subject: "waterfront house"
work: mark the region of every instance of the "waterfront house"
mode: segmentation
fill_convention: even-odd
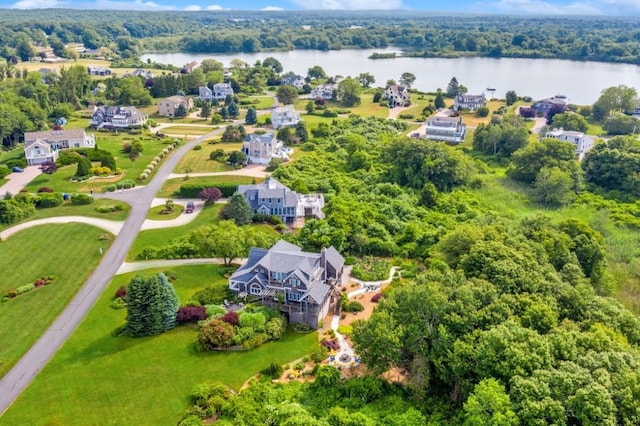
[[[407,87],[400,85],[393,84],[386,87],[382,98],[389,102],[389,107],[392,108],[399,106],[400,107],[408,106],[410,103],[410,94]]]
[[[47,161],[56,161],[60,150],[76,148],[95,148],[95,139],[93,135],[87,135],[84,129],[71,129],[67,130],[56,130],[36,132],[25,132],[25,157],[29,166],[41,164]]]
[[[479,108],[486,106],[486,99],[484,94],[478,95],[461,94],[454,97],[454,104],[453,111],[463,110],[473,111]]]
[[[293,86],[298,90],[302,90],[302,89],[306,82],[302,76],[293,74],[288,74],[284,76],[283,76],[281,80],[281,85],[289,85]]]
[[[561,128],[555,128],[551,131],[546,132],[544,136],[547,138],[553,138],[572,143],[576,148],[576,153],[579,159],[581,160],[587,152],[593,148],[594,144],[594,138],[581,132],[575,131],[566,131]]]
[[[556,96],[549,98],[542,99],[533,103],[532,107],[536,112],[536,114],[541,116],[546,114],[552,107],[556,106],[559,108],[566,109],[568,102],[566,96],[560,95],[556,95]]]
[[[337,86],[336,84],[321,84],[312,89],[308,97],[312,99],[317,99],[332,100]]]
[[[320,253],[303,252],[301,248],[283,240],[281,240],[269,249],[251,248],[247,262],[229,277],[229,289],[240,298],[256,302],[283,313],[290,323],[305,323],[316,330],[332,307],[336,312],[339,308],[340,296],[338,288],[342,283],[342,276],[344,265],[344,258],[333,246],[322,249]]]
[[[217,83],[213,85],[213,91],[212,95],[214,99],[225,100],[227,96],[234,96],[234,91],[230,83]]]

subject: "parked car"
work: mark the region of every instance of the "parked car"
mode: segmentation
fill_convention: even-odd
[[[21,167],[15,166],[13,167],[12,168],[12,172],[20,173],[24,171]]]
[[[194,202],[190,201],[186,204],[185,214],[186,213],[193,213],[195,208]]]

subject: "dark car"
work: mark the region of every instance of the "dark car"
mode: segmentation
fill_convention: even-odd
[[[15,166],[13,167],[12,168],[12,172],[20,173],[24,171],[21,167]]]
[[[194,202],[190,201],[186,204],[185,214],[186,213],[193,213],[193,212],[195,208]]]

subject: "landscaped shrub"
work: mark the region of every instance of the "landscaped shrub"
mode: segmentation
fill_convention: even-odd
[[[124,309],[127,307],[127,304],[123,298],[117,297],[110,303],[110,307],[117,310]]]
[[[188,323],[196,323],[207,318],[207,312],[205,306],[181,306],[178,310],[176,321],[181,324]]]
[[[222,315],[226,313],[226,309],[219,305],[212,304],[208,305],[205,305],[206,313],[207,313],[207,317],[214,317]]]
[[[197,151],[202,149],[202,146],[200,145],[195,145],[193,148],[194,151]]]
[[[200,329],[198,340],[204,349],[209,351],[219,348],[231,346],[235,332],[233,326],[220,320],[214,319]]]
[[[148,173],[144,173],[144,172],[140,174],[138,180],[143,181],[147,179],[149,175]]]
[[[109,213],[113,212],[122,211],[123,210],[123,206],[119,204],[115,204],[117,205],[100,206],[95,208],[96,211],[100,213]]]
[[[36,199],[36,206],[39,208],[46,208],[57,207],[63,203],[63,197],[61,193],[41,193]]]
[[[115,184],[110,184],[105,188],[105,192],[112,192],[116,191],[117,187]]]
[[[348,311],[353,313],[360,312],[364,310],[364,306],[359,302],[355,301],[351,301],[348,306]]]
[[[293,325],[293,329],[297,332],[302,333],[310,332],[312,330],[310,326],[308,324],[301,322]]]
[[[71,201],[73,205],[85,205],[92,204],[94,201],[93,197],[87,194],[80,193],[76,193],[71,196]]]
[[[373,295],[371,299],[371,302],[376,303],[378,303],[380,299],[384,297],[385,296],[381,293],[376,293],[378,294]]]
[[[254,313],[242,312],[239,316],[239,325],[242,327],[248,327],[252,328],[255,332],[259,333],[264,332],[266,323],[266,318],[263,314],[259,313]]]
[[[118,288],[118,289],[115,293],[114,298],[120,298],[124,299],[126,297],[127,291],[126,286],[123,285]]]
[[[198,184],[190,183],[186,183],[180,186],[177,196],[185,198],[198,198],[198,194],[204,189],[214,186],[212,184],[202,183]],[[237,188],[241,183],[237,182],[219,182],[214,185],[220,190],[223,197],[230,197],[236,192]]]
[[[252,349],[257,347],[261,345],[265,342],[269,340],[267,335],[264,333],[256,333],[251,337],[245,341],[244,341],[242,345],[244,349]]]
[[[95,176],[101,176],[110,175],[112,171],[109,167],[105,167],[99,166],[101,167],[93,167],[90,169],[90,173]]]
[[[280,316],[278,317],[269,319],[265,326],[265,330],[270,339],[274,340],[278,340],[285,334],[286,330],[286,321],[284,317]]]
[[[329,350],[337,351],[340,350],[340,346],[338,342],[335,340],[326,340],[321,342],[321,344]]]
[[[193,299],[198,301],[202,305],[215,305],[213,304],[221,305],[225,299],[230,298],[228,287],[216,286],[210,286],[198,291],[193,295]]]
[[[399,114],[398,118],[399,117],[401,119],[410,119],[408,120],[414,119],[414,115],[409,113],[404,113],[406,114]]]
[[[39,193],[50,193],[54,192],[52,188],[48,187],[41,187],[36,191]]]
[[[274,363],[271,363],[269,366],[264,369],[260,371],[260,373],[270,377],[275,380],[281,377],[284,371],[282,366]]]
[[[348,325],[341,325],[343,326],[339,326],[337,330],[338,332],[339,333],[343,335],[347,335],[347,336],[352,334],[353,330],[352,326]]]
[[[235,326],[239,324],[239,316],[237,312],[228,312],[218,319],[234,326]]]
[[[16,294],[18,295],[23,294],[27,292],[31,291],[35,289],[35,285],[33,283],[29,283],[18,287],[16,289]]]
[[[125,179],[120,182],[117,182],[116,185],[117,189],[128,189],[132,188],[136,186],[136,184],[133,180],[129,179]]]
[[[323,361],[327,358],[328,352],[328,348],[324,345],[320,345],[319,349],[310,355],[310,359],[315,363],[319,363]]]

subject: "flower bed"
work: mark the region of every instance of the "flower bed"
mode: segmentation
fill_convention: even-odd
[[[20,295],[53,283],[55,277],[51,276],[46,276],[41,278],[37,279],[32,283],[25,284],[14,289],[8,289],[0,300],[3,302],[5,302],[11,299],[15,298]]]

